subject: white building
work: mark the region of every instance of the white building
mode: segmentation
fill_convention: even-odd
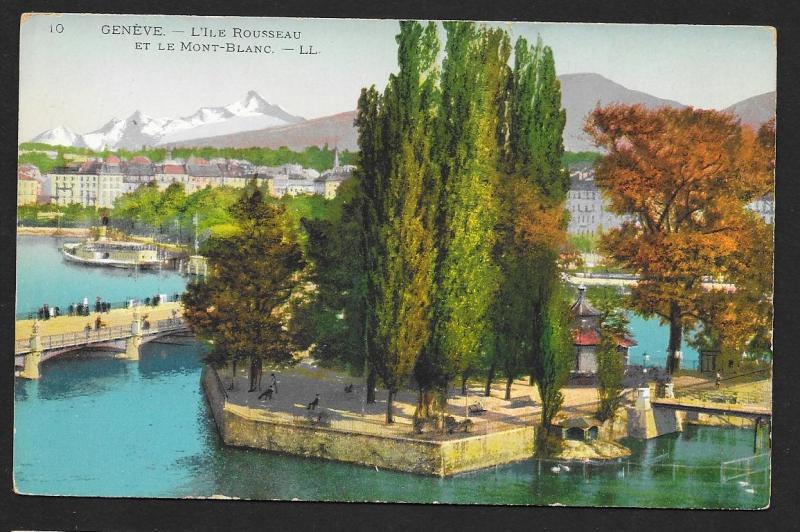
[[[567,194],[566,207],[570,214],[570,219],[567,230],[569,234],[584,235],[593,235],[611,228],[619,227],[626,218],[619,216],[607,210],[605,201],[600,190],[596,186],[594,180],[573,175],[570,189]]]
[[[775,209],[774,194],[767,194],[748,205],[748,208],[758,213],[767,224],[774,224],[774,215]]]

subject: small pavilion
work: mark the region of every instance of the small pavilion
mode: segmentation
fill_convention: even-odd
[[[571,308],[572,320],[572,332],[575,348],[575,358],[573,366],[573,373],[596,373],[597,369],[596,349],[600,342],[600,319],[602,314],[591,305],[586,296],[586,286],[580,285],[577,299]],[[629,348],[637,344],[632,338],[624,337],[617,337],[617,348],[625,366],[629,364]]]
[[[556,431],[556,435],[563,439],[576,440],[581,441],[594,440],[598,438],[600,423],[595,419],[581,416],[554,420],[552,424]]]

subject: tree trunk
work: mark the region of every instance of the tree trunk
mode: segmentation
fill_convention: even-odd
[[[386,421],[387,424],[391,424],[394,422],[393,417],[393,404],[394,396],[395,392],[389,389],[388,394],[387,402]]]
[[[534,377],[532,371],[531,374],[529,377],[529,386],[533,386],[535,383]]]
[[[682,333],[682,325],[680,321],[680,309],[677,303],[673,301],[670,305],[670,318],[669,322],[670,326],[667,365],[667,370],[669,374],[673,374],[680,369],[680,359],[676,357],[676,351],[680,351],[681,347]]]
[[[505,400],[511,400],[511,390],[514,378],[511,376],[507,377],[505,392]]]
[[[235,359],[232,363],[232,376],[231,383],[229,387],[229,390],[233,390],[236,377],[236,362]]]
[[[261,388],[263,369],[263,361],[260,357],[257,360],[257,369],[256,367],[257,373],[256,379],[257,383],[257,388],[260,392]]]
[[[369,404],[375,403],[376,398],[375,397],[376,373],[374,367],[370,362],[369,353],[369,343],[367,334],[369,318],[369,313],[368,311],[364,313],[363,335],[364,345],[364,361],[367,371],[367,380],[366,384],[367,388],[366,397],[366,403]]]
[[[484,397],[490,397],[491,393],[491,387],[495,374],[495,364],[493,361],[488,370],[488,373],[484,393]]]
[[[249,392],[255,391],[256,379],[256,371],[255,360],[251,356],[249,371]]]
[[[467,385],[468,375],[466,372],[462,375],[461,388],[461,394],[463,395],[467,395]]]
[[[375,403],[376,399],[375,396],[375,392],[376,380],[377,376],[374,369],[370,364],[369,371],[367,377],[367,384],[366,401],[368,404]]]

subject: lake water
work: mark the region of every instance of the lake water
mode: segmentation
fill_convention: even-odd
[[[18,492],[44,495],[173,497],[222,495],[255,499],[276,499],[513,504],[563,504],[574,505],[739,508],[760,508],[768,503],[769,481],[764,471],[720,482],[720,462],[753,455],[753,431],[690,426],[682,433],[645,442],[626,440],[634,455],[626,463],[587,467],[572,464],[570,471],[551,472],[553,465],[532,460],[444,479],[417,476],[312,459],[306,459],[221,446],[199,387],[203,346],[192,342],[187,345],[144,344],[139,362],[129,362],[89,353],[54,359],[43,364],[39,381],[15,381],[14,479]],[[19,268],[32,301],[57,300],[50,279],[70,280],[58,260],[46,268]],[[101,289],[115,287],[125,293],[115,273],[90,268],[85,281]],[[53,239],[21,238],[19,257],[41,257],[33,249],[56,248]],[[144,294],[128,290],[134,298],[157,290],[142,282]]]
[[[109,302],[122,302],[132,298],[141,300],[159,294],[172,294],[184,291],[186,279],[174,270],[134,272],[126,269],[87,267],[64,260],[58,249],[63,242],[75,242],[81,239],[31,236],[17,236],[17,264],[16,281],[17,285],[16,313],[34,312],[45,303],[52,307],[58,306],[64,311],[71,303],[80,303],[85,297],[93,304],[97,296]]]

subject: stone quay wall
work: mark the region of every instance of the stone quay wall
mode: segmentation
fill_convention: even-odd
[[[226,445],[250,448],[299,456],[326,459],[418,474],[441,476],[441,477],[531,458],[534,451],[534,427],[528,426],[483,435],[472,435],[454,440],[436,441],[387,435],[380,435],[351,432],[329,427],[301,425],[270,417],[263,411],[227,402],[223,386],[215,370],[205,366],[202,377],[202,385],[220,436]]]

